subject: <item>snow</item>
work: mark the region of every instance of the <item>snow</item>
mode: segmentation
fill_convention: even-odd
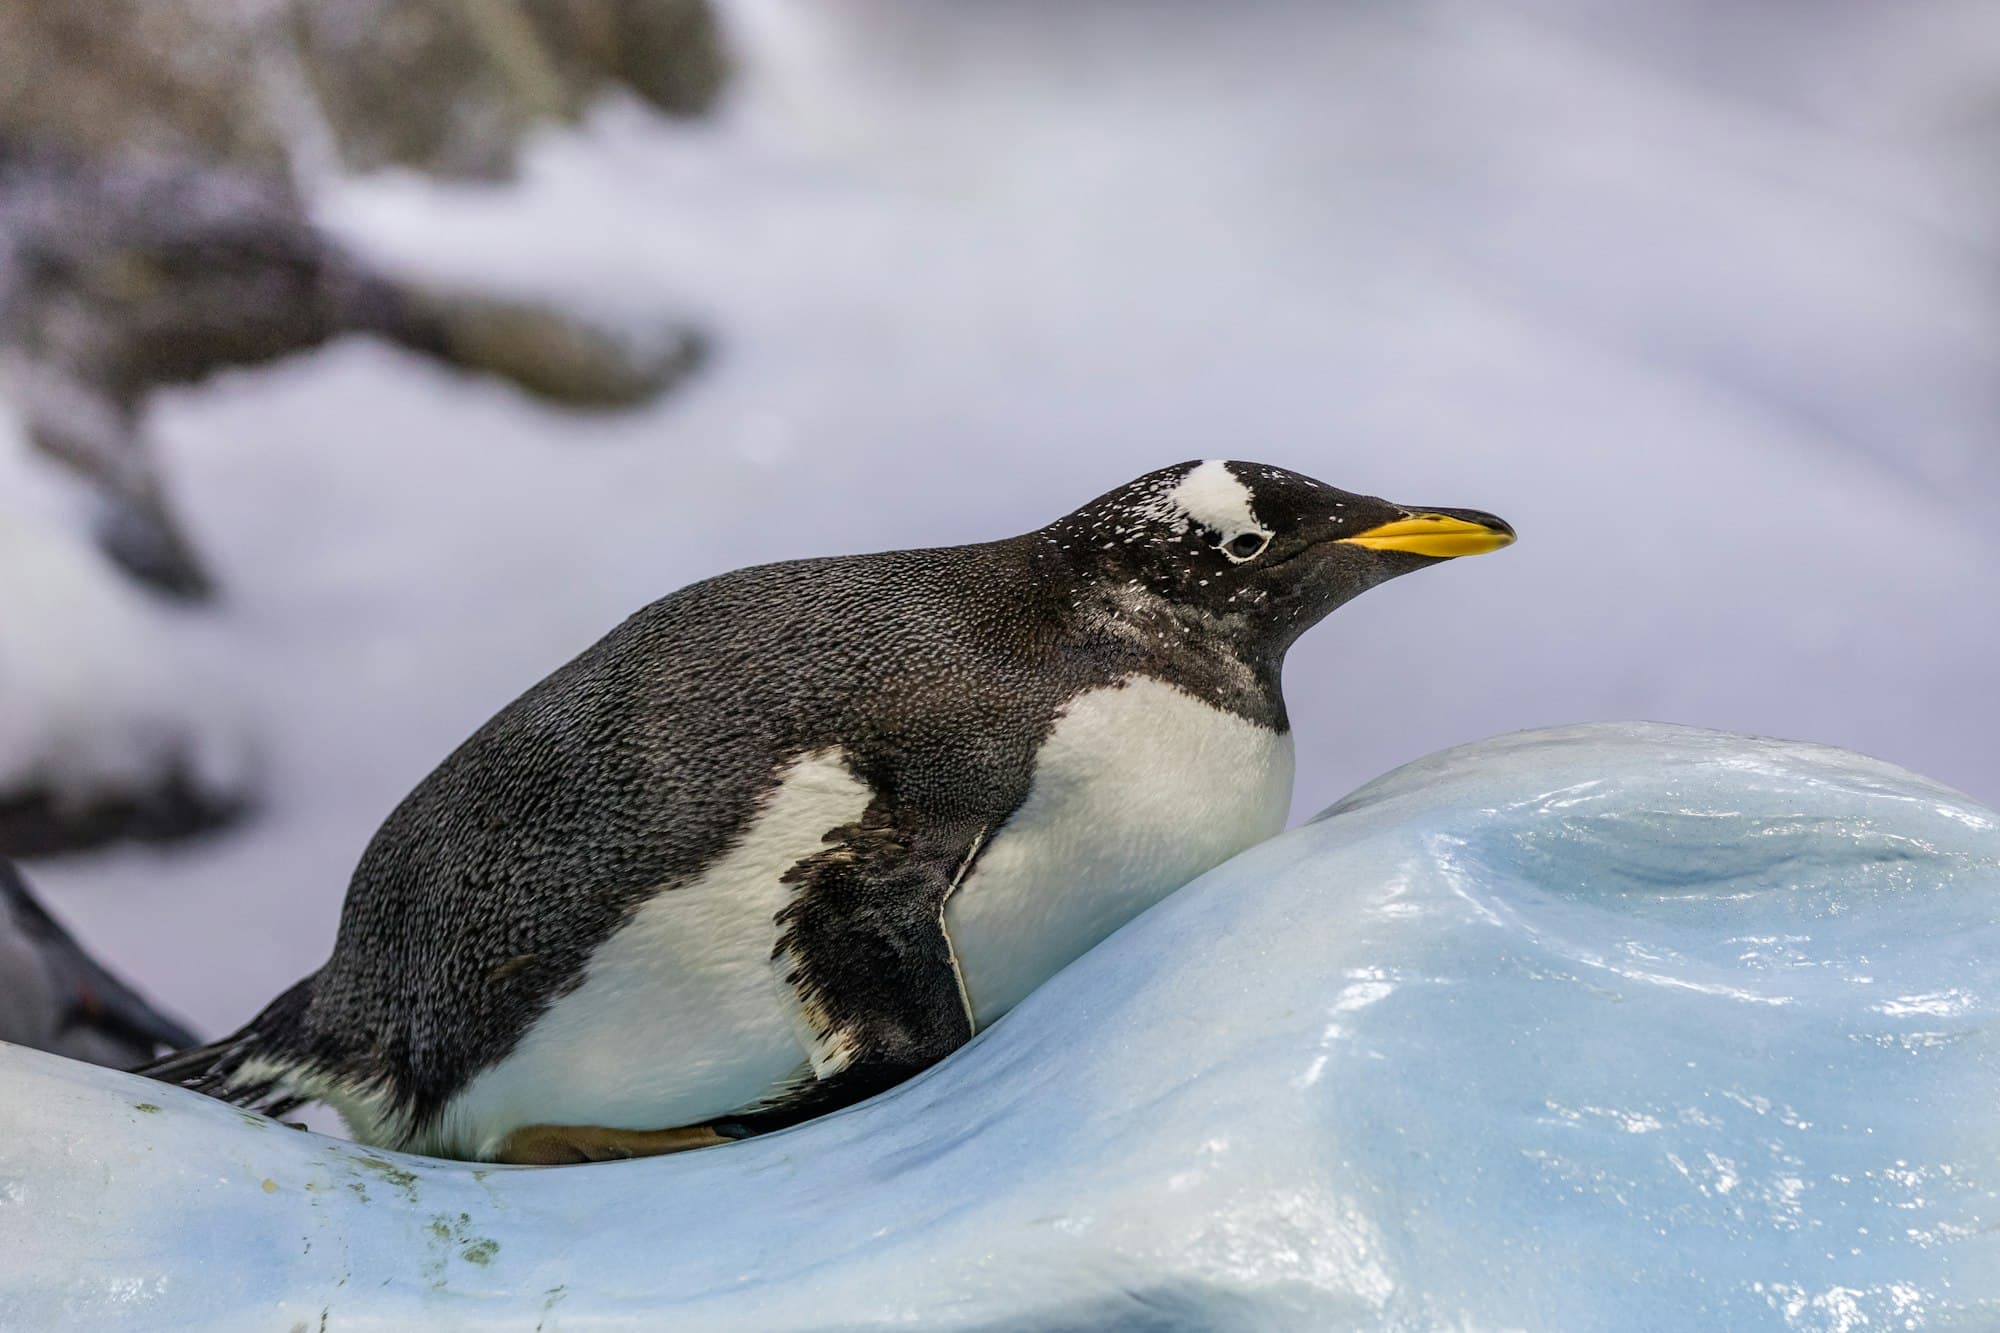
[[[54,465],[29,452],[18,421],[0,414],[0,649],[0,799],[47,795],[59,806],[88,806],[103,798],[146,794],[179,777],[219,803],[246,794],[251,776],[251,744],[219,640],[220,628],[163,608],[116,574],[82,535],[81,497]]]
[[[1287,670],[1303,811],[1427,749],[1526,725],[1643,715],[1820,739],[1887,756],[1994,800],[2000,753],[1991,743],[1999,477],[2000,322],[1990,284],[1998,236],[1989,102],[2000,38],[1988,4],[1617,7],[1567,0],[1411,6],[928,5],[897,0],[744,0],[729,7],[744,75],[715,123],[667,124],[621,102],[535,145],[517,185],[444,187],[402,174],[321,182],[315,207],[333,229],[388,266],[600,310],[693,312],[717,334],[715,364],[686,390],[634,414],[563,412],[360,341],[158,401],[149,417],[179,498],[228,590],[212,621],[237,673],[227,692],[183,691],[183,710],[225,705],[255,720],[265,759],[257,821],[188,849],[113,851],[34,867],[65,920],[113,966],[212,1032],[232,1027],[326,956],[349,870],[393,802],[496,708],[647,600],[717,570],[792,556],[960,541],[1029,529],[1148,469],[1195,457],[1255,458],[1415,506],[1476,506],[1515,524],[1520,545],[1377,590],[1305,637]]]
[[[2000,1034],[2000,813],[1893,766],[1834,749],[1634,723],[1515,734],[1429,757],[1365,786],[1325,815],[1221,866],[1120,931],[941,1066],[875,1101],[786,1133],[673,1158],[541,1171],[425,1161],[286,1130],[177,1090],[11,1048],[0,1051],[0,1191],[0,1253],[40,1259],[0,1267],[0,1325],[254,1328],[368,1322],[394,1327],[1011,1328],[1985,1327],[2000,1317]]]

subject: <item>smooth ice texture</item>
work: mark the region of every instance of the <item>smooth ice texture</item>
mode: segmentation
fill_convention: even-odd
[[[549,1170],[482,1168],[399,1157],[281,1128],[187,1094],[20,1050],[0,1051],[0,1327],[341,1327],[372,1318],[385,1327],[832,1329],[905,1322],[923,1328],[1970,1328],[2000,1322],[2000,815],[1905,771],[1840,750],[1628,723],[1528,733],[1456,749],[1402,768],[1203,878],[1094,950],[944,1065],[871,1104],[788,1133],[673,1159]]]

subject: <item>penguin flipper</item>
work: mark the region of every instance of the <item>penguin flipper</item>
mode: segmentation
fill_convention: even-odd
[[[976,854],[981,839],[928,837],[898,823],[878,804],[854,824],[838,827],[826,836],[828,848],[797,863],[784,877],[795,895],[777,917],[781,932],[773,957],[795,998],[810,1045],[812,1077],[773,1102],[728,1116],[713,1127],[731,1138],[784,1127],[865,1099],[933,1065],[972,1038],[974,1022],[943,917],[946,902]]]

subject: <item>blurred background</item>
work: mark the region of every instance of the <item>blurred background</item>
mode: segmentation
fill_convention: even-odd
[[[1306,638],[1288,664],[1302,817],[1403,760],[1500,731],[1586,719],[1659,718],[1858,747],[2000,803],[1995,691],[2000,632],[2000,12],[1981,0],[1724,0],[1194,4],[1056,0],[6,0],[0,18],[0,837],[89,949],[208,1035],[233,1026],[326,956],[349,870],[404,791],[490,713],[646,601],[722,569],[797,556],[983,539],[1033,528],[1151,467],[1212,455],[1272,462],[1403,502],[1493,509],[1521,530],[1518,547],[1368,595]]]

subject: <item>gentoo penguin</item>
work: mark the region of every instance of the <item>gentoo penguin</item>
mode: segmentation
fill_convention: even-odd
[[[1267,465],[1206,460],[1153,472],[1032,533],[982,544],[797,561],[739,570],[690,586],[645,608],[499,713],[416,787],[377,832],[353,876],[331,959],[232,1036],[147,1071],[276,1114],[306,1099],[330,1103],[367,1143],[485,1161],[555,1163],[673,1152],[780,1127],[870,1096],[946,1057],[1060,968],[1178,886],[1283,827],[1294,767],[1279,670],[1288,645],[1329,611],[1373,585],[1440,560],[1508,545],[1513,530],[1485,512],[1396,506]]]
[[[160,1049],[187,1046],[197,1039],[182,1026],[159,1012],[89,956],[32,894],[25,879],[11,862],[0,857],[0,1040],[123,1069],[154,1057]]]

